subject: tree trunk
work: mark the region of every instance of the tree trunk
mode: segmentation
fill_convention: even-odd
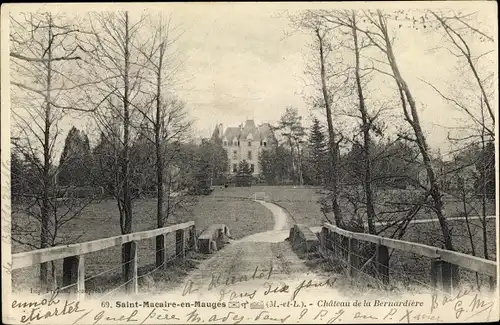
[[[360,70],[360,51],[358,46],[358,42],[356,24],[356,18],[354,12],[352,14],[352,28],[355,56],[355,75],[357,90],[359,101],[359,108],[362,119],[363,146],[364,160],[364,188],[366,200],[367,216],[368,230],[370,234],[376,234],[375,223],[375,218],[376,218],[373,200],[372,181],[371,150],[371,139],[370,134],[371,122],[369,119],[365,104],[365,100],[361,83]]]
[[[130,83],[129,76],[130,63],[129,34],[129,20],[128,11],[125,14],[125,22],[124,57],[125,61],[124,76],[124,88],[123,107],[124,111],[123,136],[123,152],[122,159],[123,193],[124,224],[122,228],[122,234],[128,234],[132,232],[132,206],[129,179],[130,177],[129,162],[129,131],[130,123],[129,100]],[[133,259],[132,243],[127,243],[122,246],[122,261],[123,265],[122,274],[125,281],[129,281],[132,276],[132,263],[129,262]]]
[[[487,190],[486,181],[486,166],[488,157],[486,157],[485,132],[484,109],[483,105],[483,101],[481,101],[481,111],[482,121],[481,140],[482,150],[481,173],[480,171],[482,192],[481,199],[481,212],[482,216],[481,220],[483,243],[483,253],[485,259],[489,259],[488,244],[487,232],[486,205]],[[493,277],[489,277],[489,283],[490,289],[495,289],[495,282]]]
[[[50,177],[50,148],[51,108],[51,94],[52,72],[52,45],[50,42],[47,49],[47,87],[45,115],[44,136],[44,142],[43,146],[44,154],[43,177],[43,189],[41,207],[41,227],[40,248],[45,248],[49,247],[49,212],[50,206],[49,189],[51,180]],[[48,263],[40,263],[40,282],[43,288],[48,286]],[[49,42],[52,38],[52,31],[51,27],[52,23],[52,19],[49,15],[49,21],[48,38]]]
[[[338,162],[336,136],[333,126],[331,107],[327,89],[324,57],[323,44],[323,40],[318,28],[316,30],[316,34],[319,42],[320,56],[320,68],[322,88],[322,93],[325,104],[325,108],[327,117],[327,121],[329,138],[329,149],[331,157],[331,169],[328,175],[332,196],[331,200],[332,202],[332,208],[336,225],[340,227],[342,224],[342,219],[340,207],[338,203]]]
[[[425,168],[430,186],[430,192],[433,202],[433,208],[438,219],[443,237],[445,248],[449,250],[453,250],[452,239],[447,221],[441,192],[438,181],[433,168],[426,139],[422,130],[415,101],[409,88],[406,82],[402,76],[399,70],[387,30],[387,26],[381,11],[379,9],[378,14],[381,31],[384,37],[386,48],[386,54],[394,76],[397,82],[400,93],[404,113],[407,120],[413,129],[419,149],[423,159],[423,163]],[[410,107],[410,113],[408,113],[406,105],[406,100]]]
[[[163,165],[162,140],[161,127],[162,123],[161,108],[161,76],[163,60],[163,56],[164,42],[160,46],[159,63],[157,73],[156,106],[156,119],[154,127],[155,129],[155,139],[156,161],[157,191],[157,228],[161,228],[164,227],[164,215],[163,211],[164,195],[163,172],[164,174]],[[164,246],[164,236],[156,236],[156,266],[158,267],[164,263],[164,253],[162,250]]]
[[[292,179],[294,182],[298,180],[297,179],[295,169],[295,160],[294,147],[292,143],[292,141],[290,137],[288,137],[288,140],[291,152],[292,173],[291,175]]]
[[[298,165],[299,181],[299,185],[302,186],[304,182],[303,179],[302,159],[302,156],[299,144],[297,141],[297,145],[298,161]]]

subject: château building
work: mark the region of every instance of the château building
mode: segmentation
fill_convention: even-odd
[[[223,128],[223,124],[219,124],[214,130],[213,137],[217,138],[226,150],[228,155],[229,165],[228,175],[235,175],[238,170],[239,163],[245,159],[248,163],[253,175],[257,177],[260,173],[259,158],[259,153],[274,144],[276,140],[270,124],[268,123],[263,123],[257,126],[253,120],[246,120],[245,125],[241,124],[237,127],[233,127]]]

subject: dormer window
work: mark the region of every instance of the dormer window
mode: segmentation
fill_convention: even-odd
[[[246,138],[247,143],[248,147],[252,146],[253,137],[251,133],[249,133]]]
[[[228,142],[224,140],[223,142],[223,146],[227,146],[228,144]]]

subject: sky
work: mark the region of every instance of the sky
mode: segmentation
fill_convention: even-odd
[[[279,4],[265,3],[182,3],[166,4],[148,4],[150,11],[169,13],[182,34],[176,44],[177,52],[182,58],[183,66],[173,87],[186,104],[189,114],[195,121],[194,125],[199,136],[209,136],[217,123],[222,123],[225,127],[238,125],[248,119],[254,119],[257,123],[266,122],[275,123],[287,106],[297,107],[306,123],[311,112],[304,95],[315,95],[305,84],[304,71],[308,54],[308,45],[313,36],[299,32],[288,35],[292,30],[288,18],[283,16],[284,9],[294,13],[299,9],[340,7],[342,3],[283,3]],[[458,78],[453,69],[455,62],[447,52],[431,53],[427,50],[440,43],[439,39],[411,29],[400,29],[395,47],[398,63],[417,100],[421,119],[430,147],[444,151],[450,150],[446,140],[447,130],[442,125],[452,126],[456,124],[455,118],[461,117],[455,109],[443,102],[439,96],[419,79],[423,79],[441,87],[453,84]],[[457,3],[448,2],[440,7],[465,6],[478,11],[483,22],[496,27],[496,4],[483,2]],[[100,10],[100,5],[67,7],[57,4],[57,10]],[[417,2],[398,3],[398,8],[423,6]],[[129,7],[134,15],[138,15],[146,4]],[[367,96],[384,98],[384,90],[375,90]],[[73,124],[82,126],[83,121],[72,120],[66,122],[68,127]],[[123,9],[120,4],[101,8],[106,9]],[[368,5],[357,2],[348,4],[357,8]],[[479,50],[484,44],[472,44]],[[378,1],[377,7],[388,6]],[[52,11],[55,6],[46,5]],[[490,35],[497,35],[496,29]]]
[[[179,43],[186,56],[185,74],[192,76],[188,85],[179,88],[179,92],[191,108],[197,120],[196,126],[207,136],[211,133],[216,123],[222,123],[226,126],[235,126],[250,117],[259,122],[276,122],[287,106],[295,106],[307,121],[310,109],[303,95],[313,95],[304,78],[304,71],[309,53],[308,45],[312,38],[309,34],[298,32],[288,36],[293,29],[283,11],[287,9],[293,14],[298,8],[288,5],[266,10],[262,7],[248,4],[239,6],[235,4],[227,5],[220,4],[212,6],[200,6],[198,10],[179,10],[178,16],[186,30]],[[444,51],[430,53],[429,49],[438,45],[441,39],[408,28],[399,30],[395,48],[400,69],[413,90],[421,111],[421,118],[431,147],[447,151],[448,145],[445,140],[448,130],[440,126],[454,125],[453,119],[461,117],[454,109],[442,101],[420,78],[443,88],[455,82],[457,76],[453,69],[456,62]],[[496,21],[495,6],[490,5],[480,13],[485,23]],[[384,97],[384,90],[367,96]],[[476,43],[478,54],[484,44]]]

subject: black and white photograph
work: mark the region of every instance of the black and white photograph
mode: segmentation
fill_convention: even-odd
[[[310,2],[8,3],[1,6],[1,147],[2,321],[7,324],[290,324],[493,322],[500,320],[498,277],[498,9],[495,1],[382,1],[378,2]]]

